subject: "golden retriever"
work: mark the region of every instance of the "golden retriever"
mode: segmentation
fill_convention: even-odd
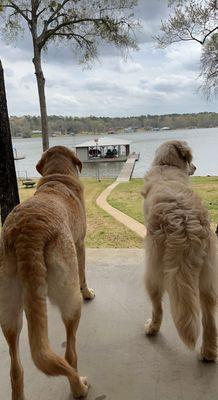
[[[38,183],[35,195],[23,203],[14,208],[7,218],[3,227],[1,241],[0,266],[0,323],[9,347],[11,359],[11,374],[12,400],[24,400],[23,371],[19,356],[19,337],[22,327],[22,315],[24,309],[27,319],[29,340],[32,358],[35,364],[41,371],[50,376],[64,375],[68,378],[72,392],[75,397],[82,397],[87,395],[88,385],[86,378],[79,376],[77,372],[77,356],[75,347],[76,333],[79,322],[81,310],[81,293],[86,300],[94,298],[94,292],[87,287],[85,275],[85,254],[84,241],[86,230],[86,218],[82,185],[78,177],[78,168],[81,172],[82,163],[72,151],[62,146],[55,146],[44,152],[36,167],[38,171],[42,176]],[[47,295],[53,304],[59,307],[66,330],[67,341],[65,359],[58,356],[51,350],[48,335],[46,299]]]
[[[157,150],[151,168],[145,176],[143,193],[144,199],[144,212],[147,235],[145,243],[146,251],[146,269],[145,282],[152,304],[152,318],[145,323],[145,331],[147,335],[154,335],[159,331],[162,319],[162,306],[161,302],[164,290],[168,292],[173,320],[180,337],[189,348],[194,348],[199,334],[200,309],[202,313],[203,339],[201,351],[201,359],[205,361],[215,361],[217,354],[217,333],[215,319],[215,315],[217,295],[217,269],[218,265],[215,234],[211,231],[208,213],[200,199],[193,191],[189,182],[189,175],[194,173],[195,167],[192,163],[192,153],[186,142],[180,141],[169,141],[162,144]]]

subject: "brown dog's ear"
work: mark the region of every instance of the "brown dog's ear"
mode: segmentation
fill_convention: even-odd
[[[47,154],[43,153],[41,158],[36,165],[36,169],[42,176],[43,174],[43,170],[46,160],[46,155]]]
[[[81,174],[82,168],[82,163],[78,157],[76,156],[74,152],[72,152],[72,159],[73,163],[77,166]]]
[[[184,141],[179,141],[174,143],[174,147],[175,147],[180,158],[181,158],[189,163],[192,161],[192,155],[191,150],[187,143]]]

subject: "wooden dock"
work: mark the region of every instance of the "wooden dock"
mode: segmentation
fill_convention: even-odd
[[[135,164],[139,159],[140,154],[134,152],[130,154],[120,173],[117,178],[117,181],[120,182],[127,182],[131,179]]]

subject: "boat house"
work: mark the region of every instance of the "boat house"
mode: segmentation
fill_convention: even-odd
[[[130,153],[130,141],[128,141],[123,139],[103,137],[102,138],[98,138],[79,144],[75,146],[76,150],[76,153],[81,161],[84,163],[101,162],[119,161],[123,162],[126,161]]]

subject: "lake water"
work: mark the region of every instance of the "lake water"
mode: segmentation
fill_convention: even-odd
[[[153,159],[154,153],[158,146],[165,141],[173,139],[186,140],[192,149],[194,158],[194,162],[197,167],[195,175],[200,176],[213,175],[218,176],[218,128],[209,128],[207,129],[177,130],[152,132],[142,132],[114,135],[110,138],[122,138],[131,141],[131,151],[140,152],[140,158],[135,167],[133,177],[143,177],[146,171],[148,170]],[[16,167],[18,176],[22,176],[34,177],[38,176],[35,166],[41,155],[42,149],[41,138],[33,138],[29,139],[13,139],[13,145],[16,149],[18,154],[22,154],[27,157],[22,160],[16,161]],[[78,144],[97,137],[96,135],[77,135],[74,137],[70,136],[55,137],[50,139],[50,146],[57,145],[64,145],[71,148]],[[109,163],[102,163],[101,167],[100,176],[114,177],[118,175],[123,163]],[[95,176],[96,172],[94,168],[90,169],[88,165],[89,171],[86,166],[82,175],[91,176]],[[114,164],[112,169],[112,164]]]

